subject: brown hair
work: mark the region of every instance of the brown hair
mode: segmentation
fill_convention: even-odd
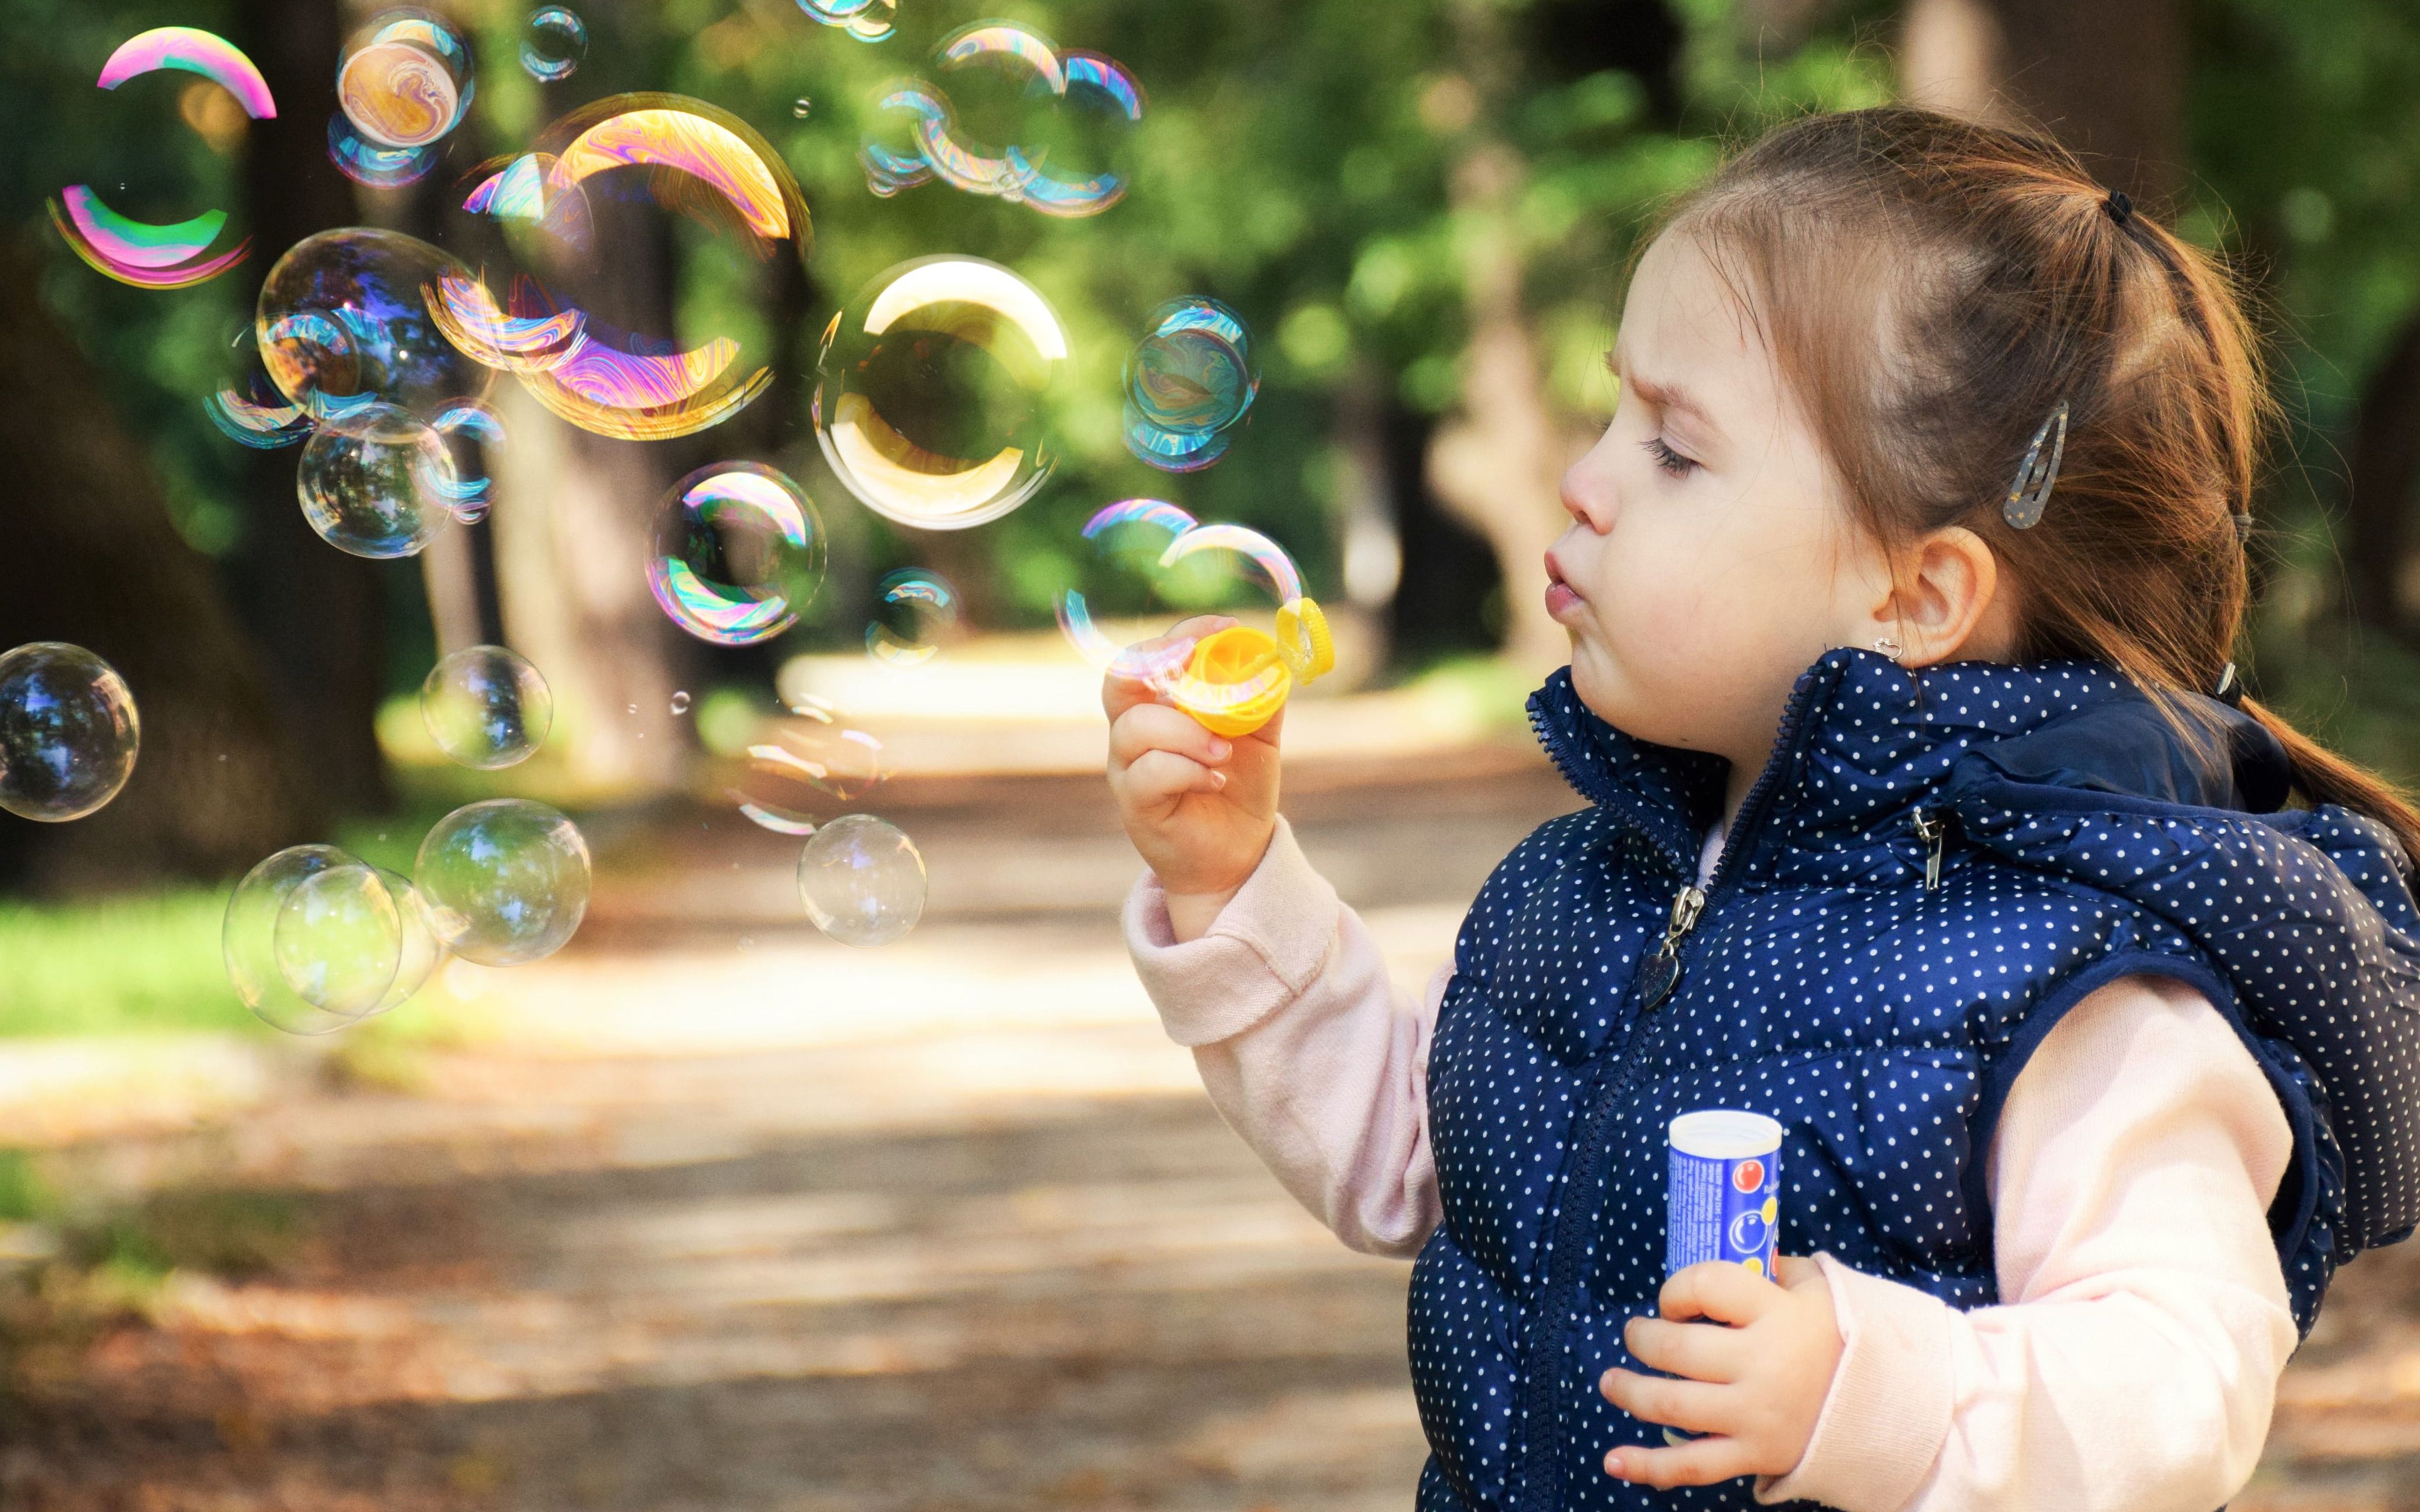
[[[1695,238],[1735,289],[1838,471],[1854,519],[1887,546],[1956,523],[1980,534],[2015,581],[2022,660],[2084,656],[2111,664],[2141,687],[2190,735],[2197,702],[2176,695],[2212,691],[2235,650],[2249,592],[2244,533],[2263,442],[2275,416],[2258,339],[2229,274],[2140,210],[2120,214],[2074,157],[2049,139],[1903,105],[1808,116],[1773,130],[1673,206],[1663,224]],[[2395,785],[2321,747],[2247,697],[2241,706],[2283,743],[2305,799],[2341,805],[2384,824],[2411,856],[2420,856],[2420,816]],[[2009,528],[1999,512],[2033,436],[2063,399],[2071,410],[2063,460],[2046,510],[2031,529]]]

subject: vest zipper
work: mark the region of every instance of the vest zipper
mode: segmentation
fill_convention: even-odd
[[[1561,1505],[1565,1433],[1559,1351],[1547,1347],[1562,1339],[1578,1278],[1581,1224],[1595,1209],[1587,1195],[1599,1180],[1606,1124],[1615,1104],[1636,1081],[1651,1036],[1661,1027],[1652,1011],[1672,993],[1683,973],[1682,949],[1716,900],[1729,891],[1776,799],[1781,778],[1792,764],[1809,701],[1804,688],[1793,694],[1777,732],[1774,754],[1739,808],[1714,872],[1703,888],[1687,880],[1676,894],[1663,940],[1633,977],[1637,1006],[1624,1028],[1623,1041],[1593,1099],[1556,1217],[1547,1287],[1530,1320],[1530,1335],[1521,1351],[1528,1396],[1520,1477],[1528,1492],[1517,1499],[1532,1512],[1553,1512]]]
[[[1928,810],[1920,807],[1911,810],[1911,820],[1916,835],[1928,845],[1924,885],[1925,891],[1935,890],[1939,887],[1947,829],[1947,816],[1941,810]]]

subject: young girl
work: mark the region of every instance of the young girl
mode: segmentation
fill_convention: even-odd
[[[1229,743],[1130,682],[1109,684],[1111,788],[1150,870],[1126,912],[1138,970],[1223,1112],[1295,1195],[1356,1249],[1417,1257],[1408,1315],[1414,1382],[1432,1454],[1419,1487],[1423,1511],[1819,1502],[1853,1512],[2008,1508],[2210,1512],[2244,1484],[2262,1446],[2277,1376],[2344,1258],[2407,1235],[2420,1208],[2418,918],[2405,881],[2420,822],[2394,793],[2243,698],[2229,660],[2247,592],[2243,531],[2266,399],[2243,316],[2211,263],[2040,139],[1895,107],[1806,119],[1772,133],[1678,206],[1636,268],[1615,350],[1620,412],[1562,486],[1573,523],[1546,558],[1548,609],[1570,632],[1573,662],[1529,702],[1537,735],[1590,807],[1540,827],[1488,881],[1424,1002],[1393,1002],[1372,936],[1306,862],[1277,810],[1278,725]],[[1712,1262],[1665,1276],[1666,1124],[1695,1107],[1750,1108],[1785,1125],[1778,1276]]]

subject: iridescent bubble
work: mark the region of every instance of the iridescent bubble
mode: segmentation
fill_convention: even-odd
[[[414,879],[430,906],[438,935],[455,953],[483,965],[504,966],[525,964],[551,954],[571,937],[585,913],[591,884],[589,850],[578,828],[562,813],[542,804],[521,799],[492,799],[459,808],[434,825],[419,848]]]
[[[984,93],[1004,94],[1017,104],[986,113],[998,116],[995,144],[966,121],[949,95],[925,80],[903,80],[885,86],[874,109],[878,132],[867,138],[860,154],[872,191],[885,196],[936,177],[968,193],[997,196],[1060,218],[1097,215],[1124,197],[1125,176],[1106,167],[1088,172],[1071,166],[1078,158],[1107,159],[1145,111],[1143,92],[1132,74],[1116,61],[1095,53],[1060,49],[1032,28],[1006,21],[985,21],[962,27],[946,38],[933,54],[938,71],[959,75],[952,86],[964,95],[971,84],[980,116]],[[1018,106],[1039,100],[1056,108],[1039,121]],[[899,129],[908,135],[893,142],[880,133]],[[1112,138],[1104,145],[1096,140],[1106,128]]]
[[[535,399],[567,422],[595,433],[630,440],[662,440],[691,434],[725,420],[763,393],[771,381],[770,348],[735,332],[693,343],[608,326],[590,307],[621,287],[619,249],[646,230],[638,217],[680,218],[713,234],[690,255],[728,255],[762,263],[780,254],[803,259],[812,236],[804,202],[782,160],[757,132],[728,112],[681,96],[621,95],[584,108],[548,128],[534,150],[492,166],[464,204],[499,219],[523,267],[498,285],[507,290],[503,303],[485,286],[441,285],[431,297],[449,339],[481,364],[511,370]]]
[[[350,118],[340,111],[331,115],[328,135],[328,152],[331,162],[350,179],[367,187],[382,189],[401,188],[425,177],[442,157],[442,147],[434,144],[410,147],[390,147],[372,141],[359,131]]]
[[[795,119],[808,119],[812,113],[813,105],[811,97],[799,96],[793,102],[791,111]]]
[[[1244,420],[1257,393],[1258,374],[1251,364],[1249,333],[1235,312],[1217,301],[1195,297],[1171,301],[1153,313],[1149,332],[1129,358],[1125,369],[1125,433],[1130,450],[1141,460],[1169,471],[1192,471],[1210,465],[1228,449],[1227,432]]]
[[[650,589],[662,610],[690,635],[718,645],[743,645],[764,640],[788,628],[821,587],[828,546],[821,519],[804,491],[783,473],[760,464],[734,462],[701,468],[675,483],[659,508],[646,569]]]
[[[416,555],[454,515],[448,497],[453,486],[452,461],[443,441],[430,425],[392,405],[375,404],[323,423],[304,445],[297,473],[297,490],[306,520],[322,540],[350,554],[376,560]]]
[[[814,812],[859,801],[889,778],[890,770],[882,743],[868,732],[840,725],[828,711],[809,705],[798,709],[805,723],[782,726],[745,748],[746,765],[740,787],[730,792],[741,813],[759,826],[777,833],[804,836],[815,831]]]
[[[584,59],[589,41],[587,27],[578,13],[565,7],[550,5],[532,11],[525,22],[520,48],[521,66],[532,77],[543,83],[557,82],[571,75]]]
[[[97,82],[100,87],[113,90],[129,80],[163,69],[192,72],[216,82],[232,93],[251,118],[271,118],[277,114],[270,89],[256,67],[238,48],[213,34],[185,26],[165,26],[148,30],[120,43],[105,63]]]
[[[382,147],[417,148],[438,142],[458,125],[471,103],[474,85],[469,48],[458,30],[442,18],[424,10],[397,10],[381,15],[351,41],[339,64],[336,90],[339,106],[364,137]]]
[[[522,762],[539,748],[551,728],[553,711],[551,688],[533,664],[505,647],[480,644],[455,652],[438,661],[423,683],[420,699],[423,720],[440,749],[454,763],[479,770],[498,770]]]
[[[883,40],[894,34],[897,0],[799,0],[799,9],[811,19],[821,24],[843,29],[858,40],[871,42]]]
[[[1198,525],[1193,516],[1171,502],[1150,499],[1133,499],[1115,502],[1095,513],[1081,532],[1095,549],[1131,570],[1154,571],[1165,548]],[[1194,641],[1184,638],[1150,650],[1120,646],[1096,626],[1084,594],[1072,588],[1063,593],[1055,610],[1063,632],[1076,650],[1096,668],[1127,679],[1159,685],[1178,674],[1187,662]]]
[[[425,420],[486,395],[494,377],[489,368],[461,355],[440,332],[424,291],[445,273],[469,276],[461,264],[437,247],[400,233],[360,226],[316,233],[290,247],[270,270],[256,306],[256,329],[262,362],[280,393],[318,418],[380,402],[399,407]]]
[[[802,851],[798,869],[799,894],[810,918],[827,935],[846,945],[867,948],[887,944],[906,934],[920,920],[926,900],[927,875],[920,852],[905,833],[879,818],[859,813],[842,815],[818,828]]]
[[[203,400],[204,412],[223,434],[247,447],[269,450],[302,443],[312,430],[311,416],[278,392],[260,361],[254,328],[248,324],[240,332],[228,354],[231,380]]]
[[[223,958],[228,980],[246,1007],[263,1021],[287,1033],[324,1034],[352,1022],[353,1015],[326,1009],[302,996],[288,980],[278,958],[277,935],[285,906],[299,887],[315,876],[342,868],[360,868],[359,860],[337,847],[315,844],[291,847],[269,856],[251,870],[234,889],[222,925]]]
[[[1057,315],[1033,286],[1004,267],[973,257],[939,255],[905,264],[877,279],[837,314],[825,332],[813,409],[818,442],[836,475],[865,505],[897,523],[922,529],[964,529],[1002,517],[1033,496],[1056,466],[1044,429],[1048,409],[1070,368],[1068,337]]]
[[[58,641],[38,641],[0,654],[0,809],[25,819],[54,823],[79,819],[105,806],[124,786],[134,767],[140,741],[136,706],[122,678],[101,658],[80,647]]]
[[[941,575],[921,567],[893,571],[879,581],[876,593],[877,619],[868,625],[865,635],[868,655],[886,664],[903,667],[922,664],[935,656],[960,623],[960,600],[955,589]]]
[[[505,438],[501,417],[486,404],[471,403],[455,406],[442,412],[429,426],[444,445],[450,464],[444,474],[425,480],[430,491],[442,500],[457,520],[472,524],[485,517],[492,501],[494,480],[486,454],[504,445]]]

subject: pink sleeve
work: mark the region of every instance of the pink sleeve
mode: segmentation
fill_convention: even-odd
[[[2249,1052],[2201,994],[2166,979],[2139,977],[2117,980],[2082,1000],[2045,1038],[2011,1089],[1988,1156],[2001,1304],[1962,1313],[1915,1288],[1859,1273],[1821,1255],[1845,1345],[1807,1454],[1788,1476],[1757,1479],[1761,1503],[1806,1497],[1852,1512],[2211,1512],[2246,1484],[2264,1443],[2278,1376],[2298,1340],[2265,1212],[2290,1158],[2290,1132],[2273,1092]]]
[[[1354,1250],[1400,1257],[1414,1255],[1439,1220],[1438,1197],[1427,1133],[1425,1067],[1436,1013],[1450,972],[1440,969],[1419,1005],[1395,995],[1380,951],[1365,926],[1309,864],[1282,816],[1262,862],[1203,937],[1181,944],[1173,942],[1162,887],[1147,872],[1128,897],[1124,923],[1134,964],[1172,1040],[1190,1047],[1213,1103],[1290,1192]]]

